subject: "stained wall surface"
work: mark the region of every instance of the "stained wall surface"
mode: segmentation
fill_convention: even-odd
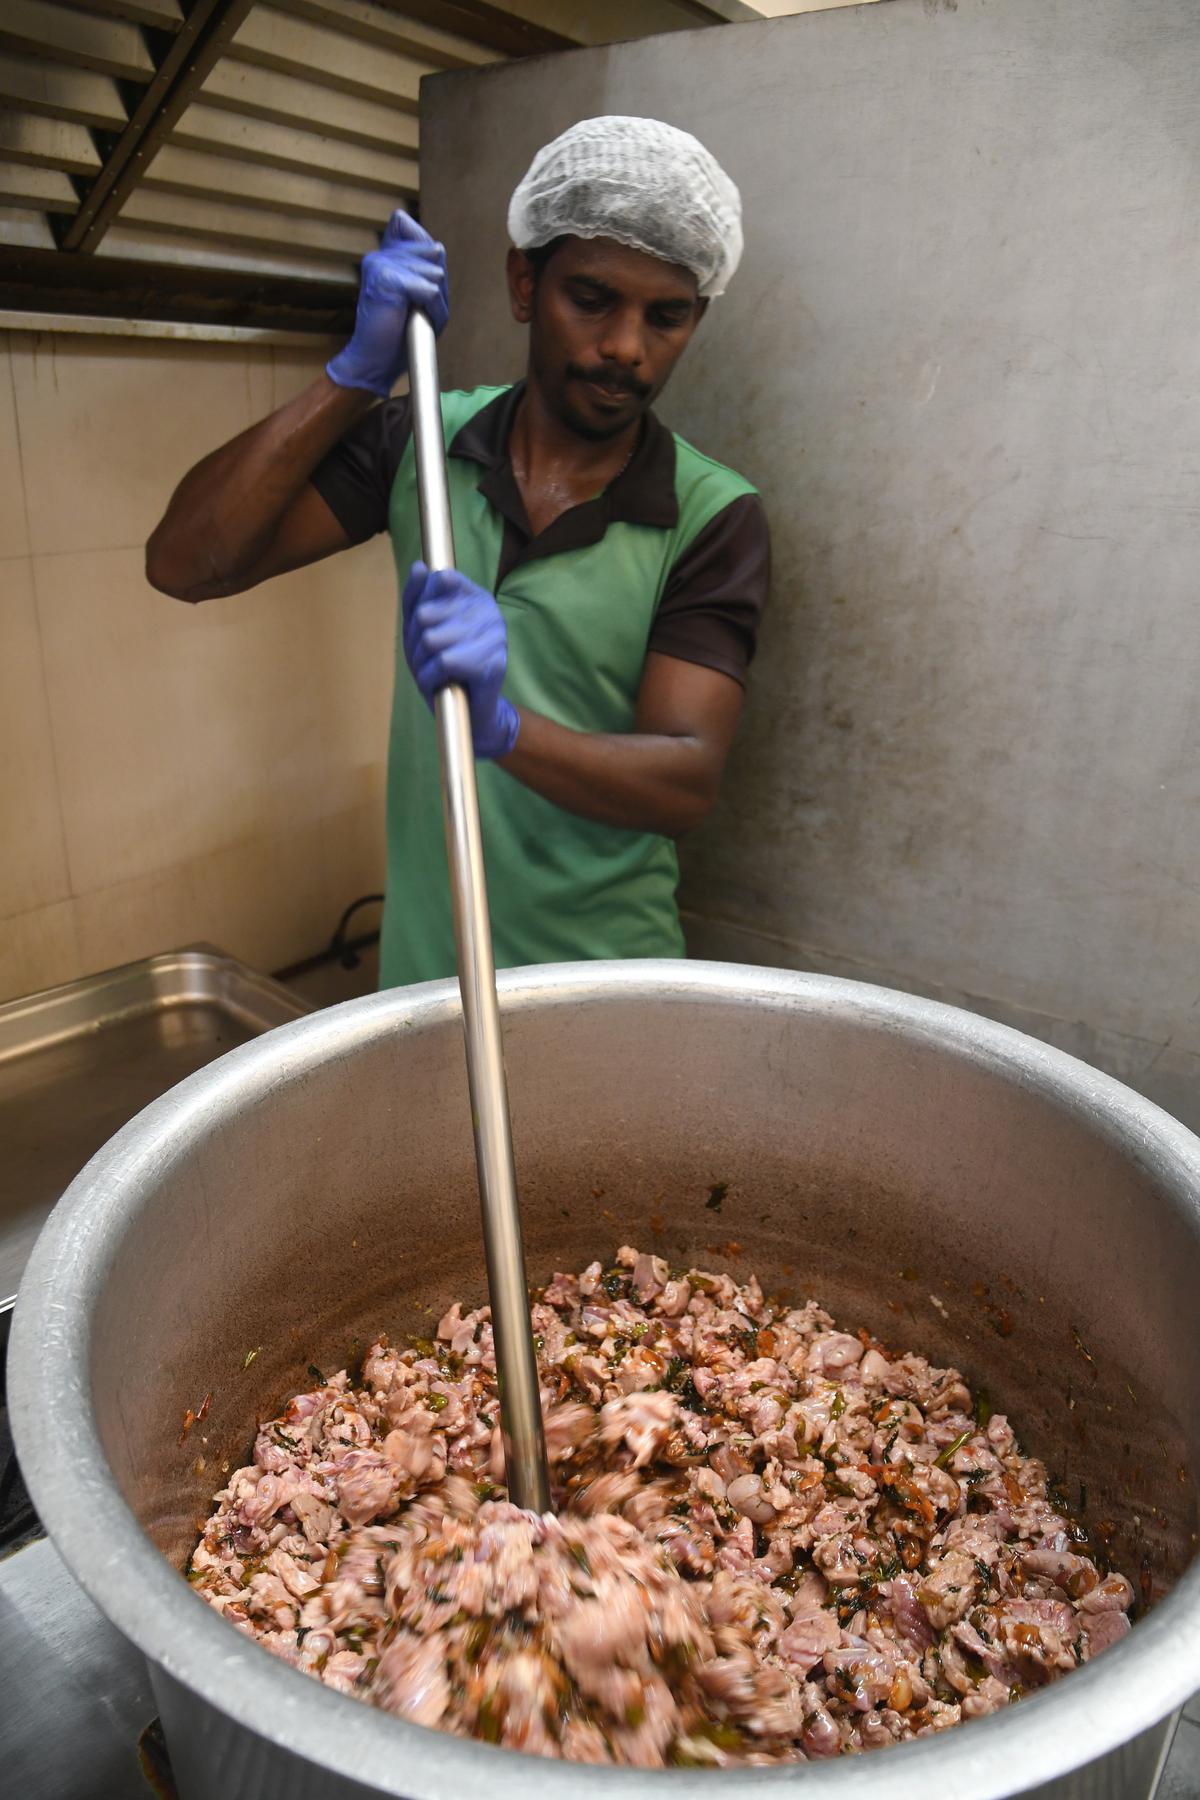
[[[1200,10],[1189,0],[892,0],[432,78],[422,87],[423,216],[449,246],[455,319],[443,347],[447,378],[461,384],[518,374],[524,349],[502,297],[506,198],[537,146],[575,119],[609,111],[660,115],[702,136],[741,186],[748,254],[728,295],[715,303],[660,409],[671,425],[760,484],[775,530],[775,597],[720,810],[686,848],[684,894],[694,952],[850,974],[964,1003],[1089,1057],[1200,1126],[1200,337],[1194,323],[1200,282]]]
[[[320,350],[8,333],[0,339],[0,1000],[204,939],[268,972],[324,949],[346,904],[381,885],[384,778],[396,586],[386,539],[226,600],[191,607],[157,594],[143,580],[144,542],[186,467],[305,386],[322,367]]]

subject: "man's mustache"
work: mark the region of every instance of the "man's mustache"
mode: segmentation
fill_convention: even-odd
[[[593,384],[615,394],[626,394],[639,400],[647,398],[651,392],[651,386],[633,376],[619,374],[607,368],[587,369],[580,365],[568,364],[567,372],[570,377]]]

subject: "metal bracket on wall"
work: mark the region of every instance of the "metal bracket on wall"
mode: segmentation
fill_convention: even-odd
[[[92,253],[169,133],[254,5],[254,0],[195,0],[138,104],[75,215],[59,239],[60,250]]]

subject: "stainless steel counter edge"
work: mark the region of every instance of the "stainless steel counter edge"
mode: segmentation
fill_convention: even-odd
[[[171,1005],[219,999],[239,1020],[262,1031],[304,1016],[313,1010],[310,1004],[269,976],[262,975],[213,947],[201,944],[144,959],[11,1001],[0,1007],[0,1062],[61,1041],[104,1022],[112,1022]]]

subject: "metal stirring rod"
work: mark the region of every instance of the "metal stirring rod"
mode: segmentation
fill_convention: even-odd
[[[439,691],[435,703],[452,908],[463,1013],[468,1076],[509,1493],[516,1505],[541,1512],[550,1510],[549,1479],[531,1322],[504,1066],[469,711],[465,690],[455,685]],[[435,333],[425,315],[413,311],[406,332],[420,519],[425,562],[431,570],[454,568],[455,557],[441,413]]]

